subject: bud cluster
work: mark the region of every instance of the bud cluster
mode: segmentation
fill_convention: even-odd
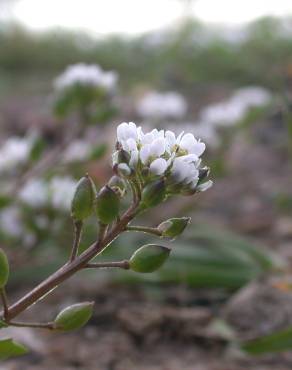
[[[150,183],[151,189],[146,191],[147,195],[147,201],[151,198],[149,206],[155,205],[168,196],[176,194],[191,195],[198,192],[207,190],[212,184],[211,180],[204,182],[209,173],[208,168],[202,168],[200,157],[205,150],[205,144],[195,138],[192,134],[183,132],[176,137],[172,131],[159,130],[155,129],[149,132],[144,133],[141,127],[137,127],[134,122],[120,124],[117,129],[117,150],[113,155],[113,165],[116,173],[125,178],[138,182],[145,191]],[[159,198],[158,202],[152,198]]]

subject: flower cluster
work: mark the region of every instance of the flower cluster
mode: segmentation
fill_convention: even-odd
[[[212,185],[212,181],[202,182],[208,174],[208,168],[200,168],[201,162],[200,157],[205,150],[205,144],[189,133],[182,133],[176,137],[172,131],[159,130],[155,129],[145,134],[140,126],[138,128],[134,122],[120,124],[117,129],[117,150],[113,156],[113,163],[118,173],[129,178],[134,177],[145,184],[156,178],[162,178],[165,182],[168,195],[178,193],[188,195],[205,190]]]
[[[62,90],[70,88],[75,85],[88,86],[101,88],[107,91],[113,90],[116,86],[117,80],[117,76],[116,72],[112,71],[106,72],[102,70],[100,66],[96,65],[88,65],[83,63],[79,63],[74,65],[68,66],[64,72],[55,80],[55,88],[58,90]]]

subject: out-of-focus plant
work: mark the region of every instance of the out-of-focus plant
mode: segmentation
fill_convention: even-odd
[[[71,204],[71,214],[74,226],[74,240],[68,261],[54,273],[15,303],[9,306],[6,290],[6,285],[9,278],[9,264],[3,249],[0,254],[0,293],[3,305],[0,322],[2,327],[10,326],[40,328],[61,331],[68,331],[80,328],[87,323],[93,313],[93,302],[86,302],[75,304],[61,311],[53,321],[45,323],[34,322],[28,323],[14,320],[18,315],[40,299],[51,292],[59,285],[77,272],[84,269],[94,269],[103,267],[124,269],[142,273],[149,273],[155,271],[165,262],[170,252],[170,248],[159,244],[148,244],[136,249],[130,258],[126,260],[105,262],[92,262],[93,258],[97,256],[103,251],[121,234],[126,231],[139,231],[160,237],[173,239],[182,233],[190,220],[186,218],[171,218],[163,222],[157,227],[136,226],[131,224],[135,217],[148,209],[156,206],[171,197],[179,194],[188,196],[207,190],[212,184],[211,180],[205,181],[210,171],[205,167],[201,167],[201,156],[205,149],[205,143],[196,140],[192,134],[182,134],[176,137],[172,131],[155,130],[145,133],[133,123],[121,123],[117,129],[117,139],[116,150],[113,154],[113,168],[114,176],[97,193],[95,185],[91,178],[87,175],[78,182]],[[96,215],[99,227],[96,241],[79,253],[79,249],[83,228],[86,221],[92,214]],[[5,358],[10,353],[21,354],[22,349],[19,344],[5,340],[0,342],[0,355]],[[130,188],[132,194],[129,207],[126,206],[129,200],[126,196]]]
[[[56,79],[54,84],[56,92],[55,97],[54,110],[57,116],[63,118],[68,116],[73,113],[77,113],[81,125],[85,125],[100,122],[102,123],[110,118],[115,112],[112,99],[116,89],[117,77],[117,73],[113,71],[106,72],[102,70],[100,66],[96,65],[88,65],[81,63],[67,67],[65,71]]]

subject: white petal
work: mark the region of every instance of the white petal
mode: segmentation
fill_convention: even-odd
[[[156,175],[160,175],[164,173],[167,167],[167,162],[162,158],[158,158],[151,163],[150,168],[150,172]]]
[[[151,155],[158,157],[165,153],[166,145],[165,139],[163,138],[157,138],[159,139],[155,139],[151,145]]]
[[[140,158],[142,162],[143,163],[145,164],[149,158],[151,154],[150,150],[150,146],[151,145],[147,144],[143,146],[140,151]]]
[[[211,186],[212,188],[213,183],[214,182],[210,180],[208,181],[204,183],[203,183],[197,187],[197,191],[202,192],[208,190]]]
[[[139,154],[138,150],[133,150],[131,153],[130,161],[129,162],[130,166],[135,167],[137,163],[139,158]]]
[[[127,139],[126,135],[128,126],[128,124],[124,122],[125,123],[121,123],[117,128],[117,137],[118,141],[126,140]]]

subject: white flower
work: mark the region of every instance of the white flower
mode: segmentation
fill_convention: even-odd
[[[0,214],[0,227],[3,231],[6,234],[12,237],[19,237],[22,235],[23,231],[23,224],[22,224],[20,212],[18,208],[14,206],[12,206],[2,210]]]
[[[146,176],[146,180],[155,176],[165,176],[166,184],[177,190],[176,185],[181,185],[182,194],[191,194],[196,188],[199,178],[200,157],[203,153],[205,149],[205,144],[195,138],[193,134],[189,133],[184,134],[183,132],[177,136],[171,131],[159,130],[155,129],[145,134],[141,128],[132,123],[121,123],[117,129],[117,139],[123,150],[128,152],[130,160],[125,156],[119,161],[119,151],[115,152],[113,156],[113,161],[114,165],[118,164],[117,168],[119,173],[124,176],[133,176],[137,175],[139,182]]]
[[[84,86],[90,86],[103,88],[107,91],[113,90],[116,86],[117,80],[117,73],[112,71],[108,72],[103,71],[100,66],[81,63],[69,66],[68,66],[64,72],[60,76],[55,79],[54,85],[57,90],[62,90],[67,89],[77,84]]]
[[[81,161],[87,159],[90,153],[91,147],[89,143],[83,140],[75,140],[67,147],[64,153],[63,157],[64,163],[68,163],[76,161]]]
[[[23,202],[32,207],[39,207],[43,206],[47,203],[48,199],[48,189],[47,184],[42,180],[32,179],[26,183],[21,190],[19,194],[19,199]]]
[[[2,146],[0,150],[0,171],[8,171],[12,169],[18,165],[26,162],[29,158],[29,157],[33,143],[31,138],[26,137],[22,138],[18,137],[10,137]]]
[[[137,111],[140,116],[147,118],[156,118],[160,119],[167,118],[179,118],[183,117],[186,113],[187,109],[187,105],[185,100],[182,95],[175,92],[160,93],[156,92],[149,92],[140,102],[137,107]]]
[[[166,160],[162,158],[157,158],[151,163],[149,169],[150,167],[150,172],[155,175],[161,175],[164,173],[168,166],[168,164]]]
[[[49,190],[52,206],[57,209],[64,210],[66,211],[70,209],[71,203],[76,187],[77,182],[70,177],[54,177],[51,181],[49,185]]]

